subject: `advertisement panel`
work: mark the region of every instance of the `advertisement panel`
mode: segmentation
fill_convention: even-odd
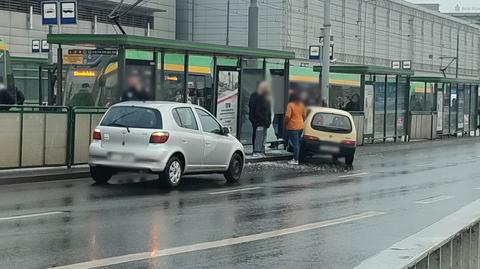
[[[229,128],[230,132],[233,136],[237,136],[237,111],[238,103],[239,71],[222,71],[224,70],[218,72],[218,88],[217,107],[217,111],[216,116],[217,118],[223,126]]]
[[[374,107],[374,89],[373,85],[365,85],[364,106],[364,111],[365,119],[364,126],[365,134],[370,135],[374,134],[373,133],[373,129]]]

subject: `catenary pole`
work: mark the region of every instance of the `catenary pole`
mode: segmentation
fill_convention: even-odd
[[[328,107],[329,105],[329,90],[330,56],[330,49],[331,29],[330,12],[331,0],[324,0],[324,13],[323,36],[322,61],[321,87],[321,93],[322,105]]]
[[[251,0],[248,12],[248,47],[253,48],[258,48],[258,7],[257,0]]]

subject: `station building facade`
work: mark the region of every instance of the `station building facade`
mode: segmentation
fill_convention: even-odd
[[[48,32],[48,27],[41,24],[41,0],[0,0],[0,39],[8,45],[12,59],[12,66],[17,87],[25,93],[27,102],[36,103],[38,99],[39,75],[39,65],[47,63],[48,53],[32,53],[32,40],[46,40]],[[148,35],[156,37],[175,39],[175,0],[158,0],[154,1],[148,1],[133,10],[120,21],[128,34],[141,35]],[[53,33],[92,34],[112,34],[116,33],[111,23],[107,21],[107,16],[114,8],[120,0],[104,0],[100,1],[90,0],[78,0],[78,17],[77,24],[73,25],[53,26]],[[45,72],[42,76],[46,88],[47,76]],[[131,0],[126,3],[133,3]]]
[[[392,60],[412,60],[412,68],[417,74],[430,76],[441,75],[440,69],[446,67],[458,55],[458,69],[460,78],[478,78],[480,66],[480,26],[468,22],[427,8],[400,0],[333,0],[331,8],[332,31],[336,64],[359,64],[379,66],[390,66]],[[299,60],[308,59],[308,49],[310,45],[318,45],[323,23],[323,0],[266,0],[258,1],[259,11],[259,47],[293,51]],[[246,46],[248,34],[248,9],[250,1],[240,0],[230,0],[229,9],[226,1],[213,0],[197,1],[189,0],[185,1],[177,1],[177,38],[193,41]],[[455,62],[446,69],[446,76],[454,76],[456,71]]]

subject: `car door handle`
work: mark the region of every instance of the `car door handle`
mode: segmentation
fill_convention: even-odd
[[[207,146],[212,144],[209,142],[205,142],[205,146],[206,144]]]
[[[181,139],[182,143],[186,143],[189,142],[185,139]]]

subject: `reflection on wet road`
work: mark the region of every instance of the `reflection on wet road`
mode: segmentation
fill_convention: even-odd
[[[109,185],[95,185],[88,179],[23,184],[5,185],[0,187],[0,268],[44,268],[57,266],[119,268],[350,268],[396,242],[418,231],[480,197],[477,168],[480,164],[480,145],[471,141],[461,144],[447,144],[434,147],[363,154],[358,156],[353,170],[348,170],[340,163],[317,161],[309,165],[293,166],[281,161],[249,165],[239,184],[227,184],[220,175],[189,176],[177,191],[158,188],[151,175],[123,175],[115,177]]]

